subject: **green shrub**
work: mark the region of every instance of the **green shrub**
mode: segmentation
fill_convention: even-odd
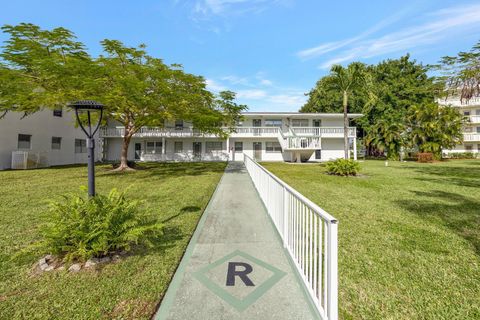
[[[454,152],[446,154],[448,155],[446,156],[451,159],[476,159],[477,157],[477,155],[475,153],[471,152]]]
[[[48,214],[48,222],[41,228],[44,239],[42,245],[51,253],[56,254],[68,261],[77,260],[83,261],[93,257],[101,257],[120,250],[130,251],[133,245],[140,245],[153,246],[152,240],[162,234],[162,225],[147,215],[140,207],[141,203],[136,201],[127,200],[124,192],[119,192],[113,188],[107,197],[99,194],[91,198],[72,195],[64,196],[64,201],[58,202],[51,202]]]
[[[349,159],[336,159],[338,160],[326,162],[326,165],[327,173],[333,175],[348,176],[352,175],[355,176],[360,170],[360,164],[356,161]]]

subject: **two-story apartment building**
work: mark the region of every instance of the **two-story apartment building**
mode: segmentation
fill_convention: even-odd
[[[464,143],[457,145],[453,150],[446,150],[443,152],[447,154],[453,152],[465,152],[480,153],[480,97],[469,99],[468,103],[457,98],[450,98],[446,100],[439,100],[440,104],[453,106],[453,107],[457,108],[460,113],[466,117],[467,121],[464,127],[463,137]]]
[[[179,120],[174,122],[166,123],[163,128],[143,128],[133,136],[129,150],[128,158],[132,160],[147,161],[184,161],[243,160],[243,153],[262,161],[287,161],[292,162],[309,161],[324,161],[344,157],[343,114],[280,112],[245,112],[243,116],[243,120],[227,140],[222,140],[214,135],[203,134],[195,130],[190,123]],[[119,159],[124,130],[122,126],[111,125],[100,130],[100,137],[104,139],[103,145],[104,159],[114,161]],[[356,159],[356,128],[351,126],[348,130],[350,147]],[[349,119],[359,118],[361,114],[349,114]]]
[[[87,159],[87,155],[85,135],[81,130],[75,127],[75,120],[73,112],[63,109],[54,110],[46,109],[25,116],[23,113],[15,112],[7,112],[4,117],[0,119],[0,170],[11,168],[13,163],[13,168],[32,168],[56,165],[62,165],[82,163],[86,163]]]
[[[247,112],[243,114],[244,121],[240,122],[228,139],[222,140],[219,136],[198,132],[190,123],[179,120],[166,123],[162,128],[157,127],[153,128],[145,127],[134,135],[129,146],[128,160],[141,161],[240,161],[245,153],[259,160],[268,161],[287,161],[292,162],[309,161],[324,161],[344,157],[343,126],[343,114],[332,114],[285,112]],[[46,109],[27,116],[16,112],[9,112],[0,121],[0,169],[15,168],[25,168],[82,163],[86,163],[87,158],[85,136],[81,130],[75,127],[75,118],[71,111],[64,110],[52,110]],[[110,120],[108,125],[100,130],[96,143],[96,160],[118,161],[120,156],[124,129]],[[356,159],[356,128],[351,126],[348,130],[350,149]],[[359,118],[361,114],[349,114],[350,119]]]

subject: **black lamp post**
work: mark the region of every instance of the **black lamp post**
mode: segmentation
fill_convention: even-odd
[[[98,130],[103,116],[103,110],[104,106],[100,103],[92,100],[81,100],[72,103],[68,106],[75,110],[76,117],[80,127],[87,136],[86,142],[88,154],[88,193],[90,197],[95,196],[95,187],[94,158],[94,151],[95,147],[93,138],[95,134]],[[97,125],[92,129],[91,116],[91,112],[97,112],[100,111],[100,115]],[[87,116],[87,120],[88,128],[84,127],[81,120],[79,116],[79,112],[86,112]]]

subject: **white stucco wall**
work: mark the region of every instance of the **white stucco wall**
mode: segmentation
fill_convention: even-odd
[[[87,153],[75,154],[75,139],[85,139],[85,134],[78,128],[74,128],[75,122],[74,114],[64,109],[62,117],[55,117],[52,110],[46,109],[27,116],[22,119],[23,113],[11,112],[7,113],[4,118],[0,119],[0,170],[10,168],[12,151],[18,151],[18,135],[21,134],[31,135],[31,149],[22,151],[40,152],[45,153],[48,158],[48,163],[50,166],[57,165],[63,165],[79,163],[85,163],[87,159]],[[61,137],[61,150],[52,150],[52,137]],[[96,147],[97,155],[100,155],[100,146],[97,141]],[[96,159],[101,158],[96,155]]]

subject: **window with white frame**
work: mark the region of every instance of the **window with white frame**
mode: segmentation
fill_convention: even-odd
[[[470,111],[465,111],[463,113],[465,116],[469,116],[470,115]]]
[[[267,127],[281,127],[282,125],[282,119],[267,119],[264,121],[264,125]]]
[[[480,133],[480,126],[477,126],[476,128],[476,132],[479,133]]]
[[[243,142],[239,141],[236,141],[234,145],[234,148],[235,152],[243,152]]]
[[[205,145],[206,149],[206,153],[209,153],[215,151],[222,151],[222,142],[220,141],[207,141]]]
[[[87,149],[86,146],[86,140],[84,139],[75,139],[75,153],[86,153]]]
[[[476,115],[480,115],[480,109],[476,109]]]
[[[265,148],[266,152],[270,153],[277,152],[282,152],[280,144],[277,142],[266,142],[266,144]]]
[[[61,148],[61,142],[62,138],[60,137],[52,137],[51,145],[51,149],[54,150],[60,150]]]
[[[174,144],[174,153],[182,153],[183,151],[183,142],[181,141],[175,141]]]
[[[160,141],[147,141],[146,144],[146,153],[153,154],[161,154],[162,152],[162,142]]]
[[[17,145],[18,149],[31,149],[31,135],[23,134],[18,134],[18,141]]]
[[[291,122],[291,126],[294,127],[308,127],[309,125],[309,120],[307,119],[292,119]]]
[[[465,145],[465,149],[467,152],[471,152],[473,150],[473,146],[471,145]]]

